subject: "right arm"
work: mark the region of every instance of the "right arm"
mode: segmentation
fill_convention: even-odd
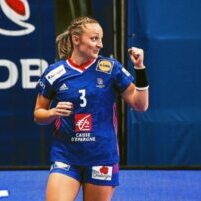
[[[44,125],[52,123],[56,118],[61,117],[66,117],[71,115],[72,114],[73,104],[70,102],[58,102],[58,103],[55,108],[50,108],[50,107],[52,100],[51,100],[47,98],[42,95],[38,95],[36,101],[36,103],[34,111],[34,121],[39,124]]]

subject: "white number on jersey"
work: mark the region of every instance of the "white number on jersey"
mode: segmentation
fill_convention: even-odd
[[[80,99],[82,102],[80,104],[81,107],[86,107],[87,104],[87,100],[85,96],[86,96],[86,90],[84,89],[80,89],[79,92],[81,95],[80,94]]]

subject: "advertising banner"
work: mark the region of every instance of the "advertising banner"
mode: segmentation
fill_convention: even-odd
[[[50,63],[54,62],[55,56],[55,30],[54,13],[55,8],[53,0],[43,0],[43,4],[38,0],[0,0],[0,120],[1,124],[0,129],[0,165],[23,165],[28,165],[31,163],[36,165],[45,160],[40,154],[41,128],[33,122],[33,113],[36,95],[35,88],[37,82],[41,74]]]

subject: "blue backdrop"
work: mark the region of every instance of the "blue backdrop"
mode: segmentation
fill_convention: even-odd
[[[127,163],[130,165],[155,165],[159,166],[168,165],[177,165],[181,166],[192,165],[201,165],[201,148],[200,144],[201,140],[201,81],[200,77],[201,73],[201,62],[200,58],[201,50],[201,22],[200,24],[201,14],[200,9],[201,5],[201,1],[197,0],[191,1],[190,0],[168,1],[154,0],[150,2],[145,0],[128,0],[128,46],[136,46],[144,48],[145,52],[145,63],[148,72],[150,84],[150,106],[148,111],[144,114],[136,113],[128,107],[127,117],[128,139],[127,138],[128,146]]]
[[[44,0],[42,5],[40,0],[21,1],[8,1],[2,0],[0,3],[0,84],[0,120],[1,124],[0,129],[0,165],[36,165],[43,164],[45,160],[45,150],[44,143],[46,139],[43,135],[43,130],[46,128],[42,128],[33,123],[33,112],[36,95],[34,89],[37,81],[43,70],[48,64],[53,62],[55,57],[55,42],[54,11],[55,8],[53,0]],[[44,152],[41,154],[41,149]]]

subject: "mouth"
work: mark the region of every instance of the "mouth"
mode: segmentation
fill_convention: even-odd
[[[100,50],[94,50],[93,52],[96,54],[98,54]]]

